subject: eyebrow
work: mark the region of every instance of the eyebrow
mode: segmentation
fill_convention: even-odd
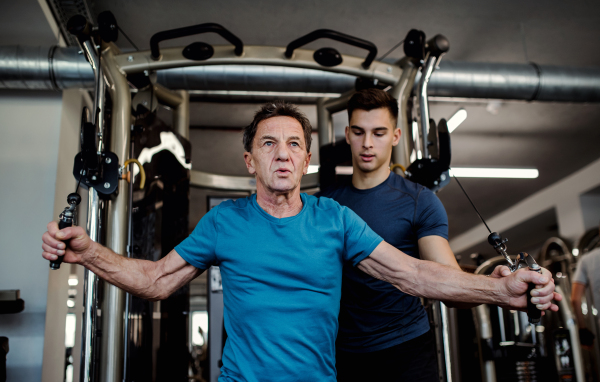
[[[390,130],[386,127],[382,126],[381,127],[377,127],[372,130],[374,130],[378,131],[385,130]],[[356,125],[352,125],[351,128],[352,129],[358,129],[364,131],[365,129],[361,127]]]
[[[278,140],[276,137],[269,135],[265,135],[260,137],[260,141],[269,140],[273,140],[277,141]],[[287,138],[288,141],[293,140],[300,140],[302,139],[298,136],[292,136]]]
[[[277,140],[274,136],[266,135],[260,137],[260,141],[269,140]]]

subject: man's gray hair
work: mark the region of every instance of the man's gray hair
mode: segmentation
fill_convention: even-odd
[[[310,152],[312,137],[312,128],[308,119],[295,105],[281,101],[277,101],[273,102],[270,102],[264,105],[257,111],[251,124],[244,128],[243,133],[243,140],[244,148],[247,152],[251,152],[253,141],[257,131],[257,127],[260,122],[273,117],[282,116],[290,117],[296,119],[302,127],[306,145],[307,152]]]

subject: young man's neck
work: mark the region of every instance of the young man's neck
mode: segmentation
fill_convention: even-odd
[[[361,170],[355,165],[353,169],[352,182],[353,186],[358,189],[370,189],[375,187],[379,185],[387,180],[390,174],[390,169],[386,166],[382,166],[378,169],[369,172],[365,172]]]
[[[297,215],[302,209],[303,204],[300,194],[300,188],[298,187],[288,192],[278,192],[267,189],[257,182],[257,191],[256,198],[257,202],[262,209],[270,215],[276,218],[284,218]]]

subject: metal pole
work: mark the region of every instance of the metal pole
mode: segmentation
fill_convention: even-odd
[[[82,323],[82,343],[80,365],[80,382],[91,382],[91,378],[94,374],[94,368],[93,353],[96,341],[95,333],[97,312],[96,311],[96,304],[97,286],[98,278],[94,273],[86,269],[84,275],[84,309]],[[87,233],[93,241],[99,242],[100,212],[100,200],[95,189],[90,187],[88,190],[88,217],[86,227]]]
[[[104,302],[102,311],[103,323],[101,371],[101,382],[122,382],[123,374],[124,311],[125,299],[125,291],[106,283],[104,294]],[[115,61],[115,46],[111,44],[102,53],[103,66],[106,74],[113,103],[110,150],[116,154],[123,163],[127,159],[129,150],[131,117],[130,111],[131,103],[129,88],[126,78],[119,69]],[[106,224],[106,246],[111,249],[117,254],[124,255],[127,251],[128,225],[129,216],[128,211],[128,194],[124,186],[126,181],[120,180],[119,192],[108,204],[108,216]]]
[[[189,118],[190,114],[189,109],[189,92],[185,90],[180,90],[175,92],[181,97],[181,102],[173,112],[173,126],[177,133],[183,137],[189,140]]]
[[[570,299],[570,295],[565,295],[560,285],[556,285],[555,291],[563,296],[563,300],[558,302],[559,310],[563,320],[567,327],[569,332],[571,342],[571,346],[573,354],[574,367],[577,381],[585,381],[585,374],[583,362],[583,357],[580,345],[579,333],[577,324],[573,315]],[[558,279],[559,283],[564,279]]]
[[[429,158],[428,147],[428,135],[430,126],[429,121],[428,96],[427,93],[428,83],[436,64],[437,58],[438,57],[430,56],[427,60],[425,65],[422,70],[422,75],[419,84],[418,92],[419,100],[420,117],[422,140],[423,143],[422,148],[422,154],[423,158]]]
[[[125,319],[124,328],[124,348],[123,353],[124,357],[123,364],[123,381],[128,382],[128,358],[130,322],[130,309],[132,296],[128,293],[125,294],[126,302],[124,315]],[[129,184],[128,191],[128,211],[130,212],[129,221],[127,245],[127,257],[132,258],[132,252],[133,242],[132,238],[133,232],[133,227],[131,215],[131,212],[133,208],[133,176],[132,180]],[[132,139],[130,146],[130,157],[133,158],[134,152],[134,143]],[[133,175],[133,162],[129,166],[129,170]]]
[[[319,146],[321,147],[328,144],[333,143],[334,138],[333,133],[333,125],[331,115],[325,104],[330,98],[319,98],[317,101],[317,128],[318,132]]]
[[[446,382],[452,382],[452,374],[450,346],[450,333],[448,312],[448,308],[444,303],[440,301],[440,307],[442,330],[443,348],[445,364],[446,372]]]
[[[98,277],[93,273],[86,269],[84,275],[84,309],[82,323],[82,343],[80,365],[80,382],[90,382],[95,374],[94,371],[94,351],[96,344],[96,325],[97,309],[96,311]],[[99,53],[91,41],[85,41],[82,46],[89,59],[95,75],[95,81],[94,108],[91,113],[91,123],[95,125],[100,133],[99,147],[97,147],[98,152],[103,151],[102,142],[104,118],[105,87],[103,73],[100,64]],[[88,234],[93,241],[99,242],[99,230],[101,225],[100,218],[100,200],[98,194],[94,188],[90,187],[88,190],[88,218],[86,228]]]
[[[482,346],[484,346],[484,342],[487,342],[492,339],[493,335],[491,321],[489,313],[488,306],[483,304],[472,309],[476,325],[478,329],[479,345],[479,350],[480,354],[483,354],[482,350]],[[481,363],[482,381],[489,382],[496,382],[496,375],[495,364],[493,360],[484,361],[482,356],[480,357]]]
[[[419,69],[411,62],[407,60],[402,66],[402,74],[399,80],[390,91],[391,95],[398,100],[399,106],[399,112],[397,124],[397,128],[400,128],[401,135],[399,144],[393,148],[392,155],[392,161],[396,164],[400,164],[406,168],[410,165],[410,148],[408,143],[412,135],[412,131],[408,117],[408,101],[410,98],[415,79]]]

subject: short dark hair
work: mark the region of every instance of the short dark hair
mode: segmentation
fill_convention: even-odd
[[[296,119],[302,127],[306,145],[307,152],[310,152],[310,148],[312,139],[312,127],[307,117],[295,105],[281,101],[274,101],[264,105],[257,111],[251,124],[244,128],[243,133],[243,140],[244,148],[247,152],[251,152],[252,148],[253,140],[256,134],[258,124],[262,121],[273,117],[282,116],[290,117]]]
[[[357,109],[368,111],[381,108],[386,108],[392,117],[396,125],[397,123],[399,110],[398,105],[398,101],[387,92],[376,88],[371,88],[357,91],[350,99],[347,107],[349,120],[351,119],[353,111]]]

